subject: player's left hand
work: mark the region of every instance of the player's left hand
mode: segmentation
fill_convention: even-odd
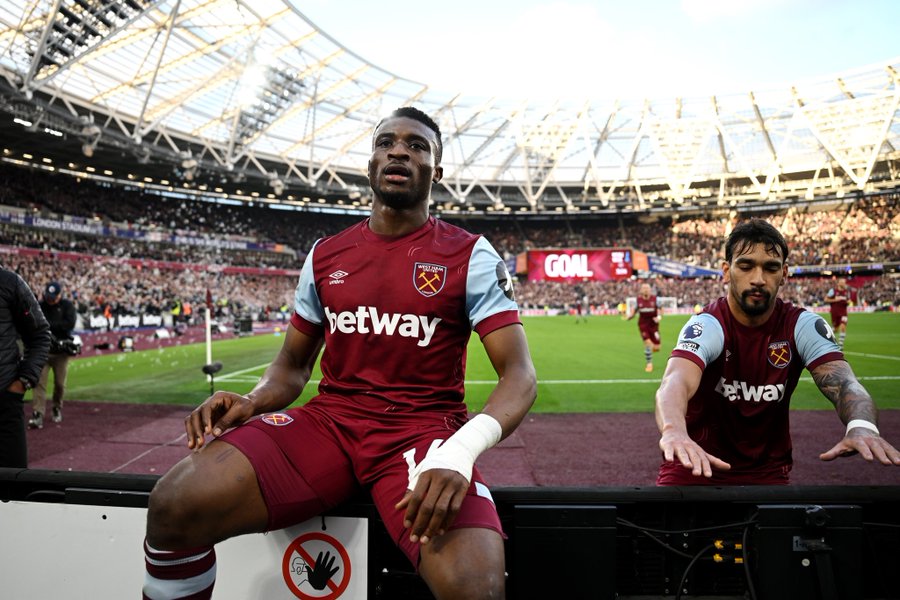
[[[437,468],[424,471],[419,476],[414,490],[408,490],[403,499],[394,506],[398,510],[405,510],[404,527],[410,529],[410,541],[425,544],[434,537],[445,533],[456,518],[469,487],[469,483],[463,475],[453,470]]]
[[[860,431],[855,429],[825,453],[820,454],[819,458],[824,461],[830,461],[840,457],[851,456],[858,453],[864,459],[870,462],[877,460],[883,464],[900,466],[900,452],[878,434],[864,430]]]

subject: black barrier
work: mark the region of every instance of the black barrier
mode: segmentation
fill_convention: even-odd
[[[507,536],[508,597],[513,600],[599,598],[637,599],[670,598],[857,600],[900,599],[900,486],[807,486],[697,487],[577,488],[500,488],[492,490]],[[11,469],[0,469],[0,501],[59,502],[108,506],[145,507],[156,476]],[[401,600],[428,599],[432,596],[389,537],[368,497],[357,498],[328,513],[333,516],[369,518],[368,597]]]
[[[508,572],[517,573],[518,577],[510,577],[509,586],[509,598],[571,598],[570,590],[577,589],[577,596],[585,598],[616,598],[616,507],[609,505],[582,505],[548,504],[522,505],[513,504],[511,518],[506,529],[514,535],[515,543],[510,545]]]
[[[239,336],[247,336],[253,334],[253,322],[251,317],[245,315],[238,317],[235,321],[235,329],[234,333]]]
[[[759,507],[759,521],[757,541],[758,552],[759,592],[761,597],[774,600],[791,600],[812,592],[824,600],[860,600],[863,596],[864,581],[858,576],[862,572],[863,528],[863,511],[859,505],[771,505]]]

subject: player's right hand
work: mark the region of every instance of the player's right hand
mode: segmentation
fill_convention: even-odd
[[[712,469],[723,470],[730,470],[730,464],[707,452],[685,433],[679,433],[668,431],[660,439],[659,446],[663,453],[666,462],[680,462],[683,467],[691,469],[692,475],[697,476],[712,477]]]
[[[192,449],[199,449],[205,444],[205,436],[210,435],[217,437],[232,427],[239,425],[255,414],[252,400],[246,396],[226,391],[217,391],[191,412],[185,419],[185,425],[188,447]]]
[[[449,530],[460,510],[470,484],[466,478],[455,470],[436,468],[423,471],[418,478],[414,490],[408,490],[402,500],[395,505],[395,509],[404,511],[404,527],[410,530],[410,542],[425,544],[438,535],[442,535]]]

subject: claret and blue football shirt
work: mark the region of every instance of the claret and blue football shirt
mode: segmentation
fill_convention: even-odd
[[[316,243],[307,256],[295,295],[295,312],[291,324],[308,335],[324,335],[323,378],[319,388],[320,394],[367,395],[383,399],[387,410],[439,409],[442,402],[447,409],[465,414],[463,401],[466,348],[473,329],[482,337],[501,327],[520,323],[509,274],[502,259],[484,238],[432,217],[420,229],[400,237],[380,236],[369,229],[367,220]]]

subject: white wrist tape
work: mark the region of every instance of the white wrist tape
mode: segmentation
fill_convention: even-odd
[[[446,469],[455,471],[461,474],[471,483],[472,469],[476,460],[481,453],[497,444],[502,436],[502,427],[496,419],[485,413],[479,413],[439,446],[431,448],[424,458],[410,474],[408,488],[414,490],[420,473],[433,469]]]
[[[860,419],[854,419],[848,422],[846,430],[845,435],[848,434],[851,429],[856,428],[862,428],[867,429],[873,431],[877,435],[881,435],[876,425],[866,420]]]

